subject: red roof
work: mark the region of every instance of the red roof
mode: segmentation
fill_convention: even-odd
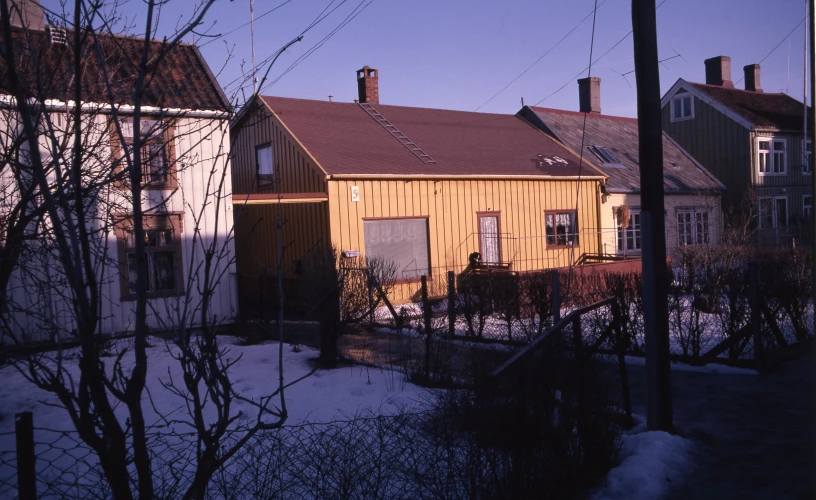
[[[437,163],[425,163],[418,158],[357,104],[274,97],[261,97],[267,105],[297,138],[328,174],[396,175],[565,176],[579,175],[578,159],[558,143],[516,116],[375,104],[375,109]],[[584,176],[602,176],[586,164],[580,173]],[[540,159],[538,155],[550,160],[551,164]],[[566,164],[551,159],[560,157]]]
[[[219,85],[197,48],[193,44],[182,43],[169,50],[165,42],[153,39],[149,44],[149,79],[142,97],[142,105],[164,108],[178,108],[188,110],[207,110],[228,111],[230,106]],[[98,33],[99,46],[105,65],[101,65],[91,37],[84,39],[82,99],[87,102],[110,103],[103,71],[108,73],[114,104],[134,104],[134,85],[140,60],[145,47],[145,39],[136,37],[129,37]],[[28,96],[64,100],[73,93],[74,57],[72,32],[68,31],[69,45],[50,44],[47,31],[28,30],[27,37],[20,28],[14,28],[12,34],[14,52],[18,58],[19,72],[25,80]],[[0,93],[12,94],[5,58],[0,56]],[[7,50],[0,39],[0,50]]]
[[[697,83],[691,83],[698,89],[704,92],[749,121],[757,128],[770,128],[782,130],[802,130],[804,121],[804,107],[803,103],[786,94],[780,93],[764,93]],[[812,127],[812,108],[809,108],[810,122]]]

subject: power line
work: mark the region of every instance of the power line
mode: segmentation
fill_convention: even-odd
[[[770,52],[764,57],[760,60],[758,64],[760,64],[773,54],[785,41],[802,25],[807,18],[806,17],[799,21],[799,22]],[[735,83],[739,83],[744,80],[744,76],[740,79]]]
[[[274,80],[262,88],[259,92],[274,85],[287,74],[324,45],[327,41],[352,21],[376,0],[362,0],[341,23],[322,39],[310,48],[307,52],[302,55]]]
[[[212,38],[199,46],[199,48],[202,48],[209,44],[218,40],[219,39],[229,35],[251,24],[249,21],[225,33],[217,35]],[[277,10],[287,4],[293,0],[287,0],[282,3],[258,16],[254,18],[256,20],[260,19]]]
[[[544,98],[535,103],[533,106],[537,106],[544,101],[548,99],[558,93],[569,85],[585,71],[589,70],[593,62],[591,62],[589,67],[582,69],[578,74],[556,90]],[[597,63],[607,55],[625,40],[632,35],[633,31],[631,29],[627,34],[618,41],[609,49],[593,63]],[[669,0],[664,0],[655,8],[658,9]]]
[[[579,155],[578,174],[578,181],[576,187],[575,213],[576,220],[580,204],[579,200],[581,185],[581,177],[583,162],[584,144],[588,110],[584,109],[583,124],[582,123],[581,143]],[[591,77],[592,60],[593,56],[595,30],[598,4],[598,0],[595,0],[595,6],[593,10],[593,17],[589,59],[589,65],[587,69],[587,80]],[[568,278],[568,287],[570,286],[569,283],[573,269],[572,264],[569,269]],[[591,82],[589,81],[586,83],[591,86]],[[577,219],[574,224],[577,225]],[[572,248],[574,249],[574,244]]]
[[[556,48],[585,22],[589,17],[593,17],[593,23],[596,10],[596,9],[590,12],[577,24],[551,47],[543,54],[539,57],[523,71],[486,101],[476,108],[473,112],[477,111],[489,103],[503,92],[523,76],[536,65],[545,57]],[[600,7],[608,0],[604,0],[596,7]]]

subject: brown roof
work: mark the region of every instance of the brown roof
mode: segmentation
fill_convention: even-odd
[[[418,158],[357,104],[275,97],[261,97],[264,101],[313,156],[328,174],[401,175],[574,176],[579,174],[578,159],[562,146],[524,121],[512,115],[492,114],[375,104],[374,108],[436,162],[427,164]],[[548,164],[539,159],[538,154],[548,158],[559,157],[567,162]],[[597,171],[585,164],[581,175],[601,177]]]
[[[632,193],[640,192],[640,180],[638,119],[619,117],[590,113],[586,115],[586,126],[584,130],[584,113],[539,107],[525,107],[520,113],[533,123],[537,124],[573,150],[580,151],[583,136],[584,156],[595,162],[605,174],[609,176],[606,186],[609,192]],[[700,166],[684,151],[664,133],[663,137],[664,175],[664,193],[701,193],[710,192],[721,193],[725,189],[712,175]],[[618,164],[601,163],[590,150],[590,146],[598,146],[606,148],[619,160]]]
[[[197,48],[191,44],[179,44],[168,51],[164,42],[154,40],[149,43],[151,75],[142,98],[142,105],[164,108],[229,111],[228,102]],[[104,74],[109,74],[115,104],[134,104],[135,98],[133,90],[138,66],[146,42],[143,38],[98,34],[99,45],[105,63],[101,65],[91,36],[85,40],[83,48],[83,97],[84,102],[111,103],[107,95]],[[19,28],[12,31],[14,51],[18,58],[20,73],[25,77],[28,96],[69,101],[73,94],[74,59],[71,44],[73,33],[68,31],[69,46],[50,44],[47,32],[30,30],[28,42]],[[6,59],[0,56],[0,93],[12,94]],[[6,52],[5,44],[0,36],[0,52]]]
[[[804,113],[804,106],[802,102],[784,93],[761,93],[733,88],[725,88],[720,86],[697,83],[691,83],[694,87],[707,94],[749,121],[757,128],[769,128],[781,130],[799,130],[803,129]],[[812,108],[809,108],[810,123],[812,127]]]

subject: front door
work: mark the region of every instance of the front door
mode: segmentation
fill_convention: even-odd
[[[490,212],[488,213],[478,213],[479,233],[479,248],[482,264],[493,265],[497,265],[501,264],[500,227],[500,217],[498,212]]]

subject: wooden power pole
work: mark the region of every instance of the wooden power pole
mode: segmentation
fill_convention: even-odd
[[[632,11],[635,69],[637,92],[641,211],[643,298],[646,345],[647,405],[647,426],[649,430],[672,431],[672,412],[668,304],[667,298],[669,279],[666,264],[663,157],[659,69],[656,27],[656,11],[655,0],[632,0]]]

